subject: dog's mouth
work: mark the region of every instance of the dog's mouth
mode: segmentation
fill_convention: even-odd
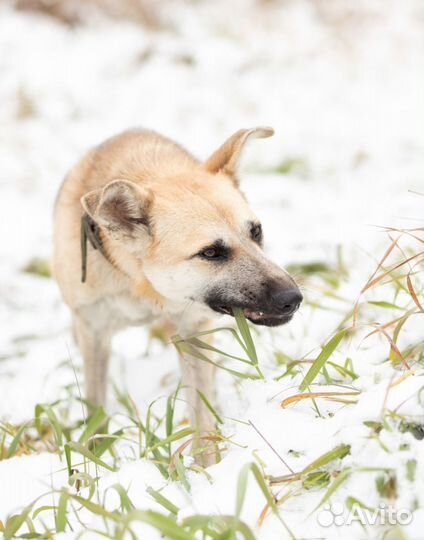
[[[276,326],[285,324],[289,322],[292,318],[293,314],[287,314],[269,313],[249,308],[241,308],[245,317],[254,324],[258,325],[271,326]],[[213,310],[219,313],[234,316],[233,308],[229,306],[217,305],[219,306],[210,306]]]

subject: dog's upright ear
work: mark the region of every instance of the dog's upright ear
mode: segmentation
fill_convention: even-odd
[[[230,176],[237,182],[236,177],[237,169],[240,159],[241,153],[247,141],[252,138],[266,138],[274,135],[274,130],[269,127],[257,127],[249,129],[241,129],[235,133],[229,138],[209,157],[204,166],[208,172],[215,173],[221,172]]]
[[[132,182],[124,180],[114,180],[106,185],[103,189],[94,190],[88,193],[81,198],[81,204],[88,215],[97,223],[115,236],[130,238],[134,237],[141,229],[149,231],[149,209],[153,200],[153,196],[150,191],[139,186]]]

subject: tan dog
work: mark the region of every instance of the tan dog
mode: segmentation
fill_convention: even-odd
[[[86,399],[96,406],[105,404],[109,355],[112,335],[124,327],[165,320],[182,336],[188,336],[208,327],[218,313],[232,314],[231,307],[240,307],[253,323],[271,326],[287,323],[302,302],[302,296],[292,278],[284,271],[267,259],[263,253],[261,225],[239,190],[236,171],[241,151],[249,138],[272,136],[271,128],[257,128],[235,132],[204,164],[198,161],[176,143],[151,131],[131,130],[110,139],[93,150],[68,174],[59,193],[55,212],[54,273],[66,302],[72,310],[75,335],[85,363]],[[214,386],[213,365],[185,356],[181,359],[183,384],[187,389],[187,399],[192,423],[202,435],[214,430],[214,419],[199,396],[198,389],[213,403]]]

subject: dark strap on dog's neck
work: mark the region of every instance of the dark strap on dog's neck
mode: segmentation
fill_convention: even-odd
[[[86,280],[87,272],[87,239],[93,248],[99,251],[108,262],[110,262],[109,257],[104,248],[99,226],[95,222],[87,213],[84,213],[81,219],[81,280],[84,284]]]

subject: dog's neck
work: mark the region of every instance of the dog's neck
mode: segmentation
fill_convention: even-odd
[[[177,332],[186,335],[191,335],[194,320],[198,324],[202,321],[208,320],[211,316],[208,308],[204,306],[189,304],[185,301],[181,303],[173,303],[161,295],[154,287],[145,275],[140,275],[136,281],[131,279],[129,275],[117,265],[108,253],[107,247],[102,236],[101,229],[86,212],[81,219],[81,280],[84,284],[87,278],[88,270],[88,245],[99,252],[102,256],[112,267],[123,275],[130,279],[132,283],[129,291],[132,298],[137,298],[143,301],[147,301],[152,307],[153,311],[158,310],[158,314],[166,308],[168,315],[168,319],[173,321]]]

